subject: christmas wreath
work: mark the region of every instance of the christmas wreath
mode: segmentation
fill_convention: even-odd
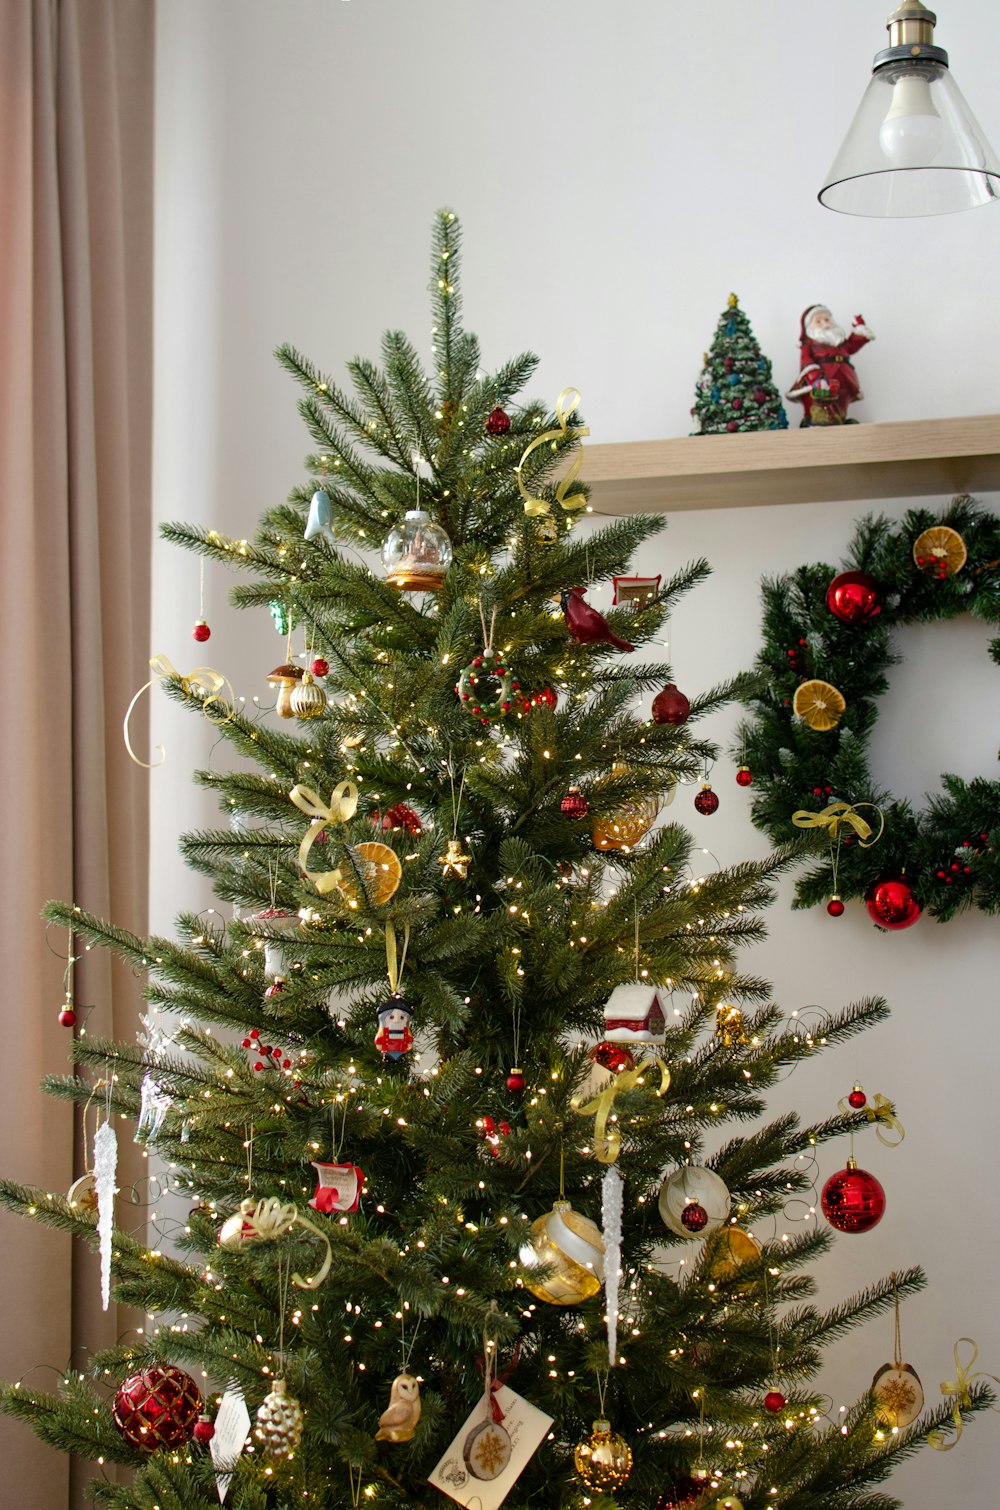
[[[961,494],[941,518],[918,508],[898,522],[872,515],[859,522],[842,572],[819,562],[763,583],[763,645],[756,662],[758,691],[745,699],[752,716],[739,727],[734,755],[753,773],[753,822],[779,844],[793,843],[815,862],[796,884],[796,908],[826,901],[831,915],[843,913],[843,898],[864,898],[870,914],[881,927],[905,927],[926,910],[943,922],[971,906],[991,914],[1000,910],[1000,782],[943,775],[943,788],[921,811],[876,786],[868,769],[868,742],[878,715],[877,699],[887,689],[887,668],[899,659],[892,645],[896,625],[947,620],[968,612],[991,625],[1000,625],[1000,520]],[[1000,665],[1000,636],[990,642],[990,655]]]

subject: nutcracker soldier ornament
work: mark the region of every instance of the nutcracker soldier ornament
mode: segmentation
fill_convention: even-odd
[[[394,995],[378,1007],[378,1029],[373,1043],[389,1061],[397,1061],[413,1047],[414,1040],[409,1025],[413,1010],[400,995]]]
[[[802,427],[856,423],[847,413],[850,404],[864,398],[850,357],[875,338],[860,314],[855,316],[849,334],[833,320],[832,314],[826,306],[818,304],[808,307],[803,313],[800,324],[800,373],[786,396],[803,405]]]

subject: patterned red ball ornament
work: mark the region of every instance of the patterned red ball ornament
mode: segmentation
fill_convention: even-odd
[[[831,1176],[825,1184],[821,1194],[821,1207],[828,1221],[837,1231],[850,1234],[867,1233],[879,1223],[885,1211],[886,1199],[883,1188],[875,1176],[857,1166],[856,1161],[849,1159],[847,1167]]]
[[[875,881],[865,896],[865,906],[874,923],[882,929],[893,931],[909,927],[915,923],[921,914],[922,908],[909,884],[900,877],[884,877]]]
[[[310,669],[311,673],[314,677],[325,677],[329,671],[329,663],[322,657],[317,657],[312,661]]]
[[[205,620],[198,620],[192,631],[193,638],[199,642],[205,642],[211,637],[211,629]]]
[[[826,909],[829,915],[833,917],[838,917],[844,914],[845,909],[845,905],[839,895],[834,894],[829,901]]]
[[[861,623],[878,615],[883,605],[883,596],[878,581],[868,573],[857,571],[843,573],[834,578],[827,589],[826,600],[828,608],[842,622],[848,624]]]
[[[696,1233],[702,1231],[708,1223],[708,1214],[704,1207],[697,1202],[693,1201],[685,1205],[680,1213],[680,1222],[689,1232]]]
[[[510,429],[511,421],[509,416],[499,404],[492,409],[485,422],[485,430],[490,436],[497,437],[505,435]]]
[[[202,1400],[194,1379],[181,1369],[170,1365],[151,1365],[126,1378],[114,1396],[112,1409],[115,1423],[121,1433],[134,1447],[147,1452],[183,1446],[190,1438],[202,1409]]]
[[[765,1409],[771,1413],[777,1413],[786,1407],[786,1399],[780,1391],[776,1390],[772,1390],[767,1392],[764,1398],[764,1403]]]
[[[713,815],[719,807],[719,799],[712,789],[710,785],[706,783],[694,798],[694,805],[697,811],[704,815]]]
[[[571,786],[566,794],[562,799],[560,805],[561,812],[566,816],[573,819],[581,819],[587,816],[589,809],[588,801],[577,786]]]
[[[685,724],[690,712],[690,704],[688,698],[671,682],[654,698],[652,705],[652,717],[655,723],[679,726]]]
[[[753,778],[752,773],[749,767],[745,765],[741,765],[738,769],[735,778],[738,785],[743,788],[747,788],[751,786]]]

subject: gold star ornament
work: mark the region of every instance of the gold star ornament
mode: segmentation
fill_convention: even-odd
[[[472,857],[462,851],[461,843],[457,837],[449,840],[446,854],[438,858],[437,862],[442,868],[442,876],[446,877],[452,873],[457,877],[463,880],[467,879],[468,866],[471,861]]]

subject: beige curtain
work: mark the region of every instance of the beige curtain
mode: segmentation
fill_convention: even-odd
[[[123,752],[120,719],[149,642],[153,0],[0,0],[0,505],[3,521],[0,605],[7,640],[5,706],[0,722],[0,774],[4,803],[2,1043],[4,1066],[0,1106],[0,1165],[5,1175],[63,1193],[82,1170],[79,1114],[38,1092],[40,1076],[68,1069],[68,1032],[57,1024],[64,964],[47,947],[66,955],[66,934],[43,931],[38,914],[46,897],[70,898],[137,931],[144,929],[147,861],[146,779]],[[0,1376],[13,1380],[42,1365],[30,1382],[54,1389],[61,1371],[116,1340],[135,1317],[100,1312],[95,1259],[65,1237],[0,1214],[3,1289]],[[59,1510],[76,1503],[89,1469],[40,1444],[25,1426],[0,1417],[0,1463],[19,1510]],[[134,1037],[139,983],[95,951],[78,968],[77,991],[90,1030],[102,1036]],[[143,1213],[124,1208],[125,1225],[140,1226]],[[122,1152],[132,1147],[123,1123]],[[123,1188],[136,1176],[126,1164]]]

